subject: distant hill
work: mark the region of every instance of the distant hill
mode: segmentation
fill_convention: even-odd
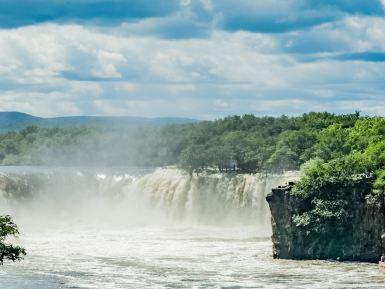
[[[181,124],[198,122],[198,120],[186,118],[169,117],[149,118],[142,117],[120,116],[115,117],[103,116],[73,116],[65,117],[43,118],[19,112],[0,112],[0,132],[6,132],[12,130],[18,130],[26,127],[30,125],[34,125],[42,127],[60,127],[84,125],[108,127],[120,128],[120,127],[145,126],[156,126],[172,124]]]

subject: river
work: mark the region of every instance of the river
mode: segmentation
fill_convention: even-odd
[[[3,198],[1,206],[3,212],[12,214],[20,227],[21,237],[16,241],[27,249],[28,254],[23,261],[15,263],[6,262],[0,270],[0,288],[8,289],[105,288],[317,288],[385,288],[385,275],[379,272],[376,264],[340,262],[276,260],[272,259],[272,247],[268,222],[269,214],[263,196],[274,186],[295,176],[271,176],[267,179],[253,176],[230,177],[214,176],[191,179],[177,171],[164,169],[146,174],[95,172],[74,171],[70,174],[57,171],[40,173],[32,172],[3,172],[5,176],[17,184],[23,183],[24,187]]]

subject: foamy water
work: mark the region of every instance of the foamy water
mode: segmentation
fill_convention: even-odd
[[[166,227],[158,226],[143,226],[113,230],[90,228],[78,231],[71,227],[60,230],[44,230],[37,233],[29,232],[23,235],[21,240],[23,245],[28,248],[29,255],[24,261],[14,264],[7,263],[0,271],[0,288],[28,288],[32,289],[39,288],[161,288],[326,288],[385,288],[385,276],[379,272],[375,264],[342,263],[334,262],[273,260],[271,256],[271,242],[266,239],[261,239],[253,227],[226,228],[198,226],[199,227],[170,225]]]
[[[126,172],[50,171],[21,174],[17,169],[13,176],[8,172],[3,180],[3,192],[0,207],[3,213],[12,213],[22,233],[18,242],[27,249],[28,255],[22,262],[5,264],[0,270],[0,289],[107,288],[334,288],[385,288],[385,275],[381,274],[375,264],[278,260],[272,259],[272,245],[270,239],[269,211],[264,196],[273,187],[293,178],[293,174],[266,177],[245,175],[241,176],[229,176],[213,175],[192,178],[176,170],[158,170],[148,175],[135,175]],[[16,189],[9,195],[10,187],[4,185],[11,177]]]

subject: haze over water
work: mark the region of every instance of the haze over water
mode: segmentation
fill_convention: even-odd
[[[54,170],[50,173],[4,174],[16,181],[30,182],[32,177],[44,183],[27,199],[17,201],[20,205],[7,201],[8,207],[3,209],[13,213],[22,233],[19,241],[28,251],[28,256],[22,262],[13,264],[7,263],[0,272],[0,288],[20,289],[63,288],[197,288],[385,288],[385,276],[379,272],[375,264],[279,260],[272,259],[272,246],[270,236],[269,212],[263,197],[271,188],[295,176],[270,176],[266,179],[259,176],[242,176],[224,177],[219,175],[198,179],[189,177],[171,169],[159,169],[148,174],[119,171],[113,172],[87,170],[68,172]],[[231,217],[222,222],[224,214]]]

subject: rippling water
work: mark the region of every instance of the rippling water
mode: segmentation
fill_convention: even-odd
[[[0,270],[0,289],[114,288],[287,288],[291,289],[302,288],[385,288],[385,274],[381,274],[375,264],[276,260],[272,259],[272,244],[266,236],[270,236],[269,211],[264,197],[266,193],[285,180],[291,180],[293,175],[259,177],[246,175],[235,176],[217,175],[190,178],[177,170],[161,169],[149,174],[138,171],[100,172],[96,170],[58,170],[29,168],[25,171],[20,168],[7,168],[2,178],[3,186],[12,179],[15,192],[0,194],[0,212],[12,214],[22,233],[18,242],[27,249],[28,255],[21,263],[6,263]]]
[[[271,256],[271,243],[269,239],[259,238],[257,230],[253,227],[215,227],[168,225],[166,226],[150,226],[122,227],[113,229],[64,227],[60,229],[48,229],[35,233],[28,231],[23,235],[20,241],[28,250],[29,254],[23,262],[12,264],[6,263],[0,272],[0,288],[34,289],[39,288],[155,288],[331,288],[385,288],[385,275],[381,274],[375,264],[327,262],[323,261],[301,261],[273,260]]]

